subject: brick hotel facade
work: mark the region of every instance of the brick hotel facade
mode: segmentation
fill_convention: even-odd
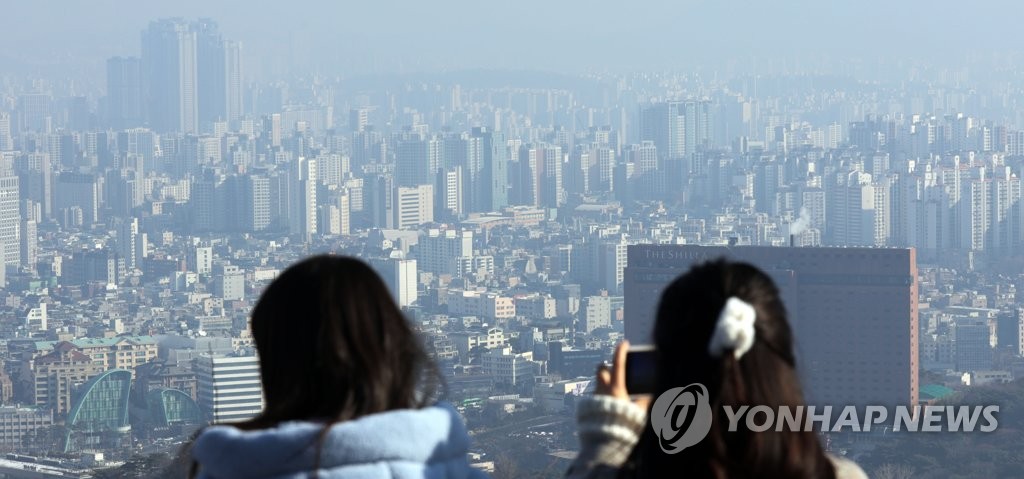
[[[629,247],[625,279],[625,336],[634,344],[650,343],[657,302],[664,287],[693,264],[722,257],[751,263],[768,272],[780,287],[794,329],[798,363],[808,402],[837,406],[875,404],[885,405],[916,404],[918,400],[918,303],[916,254],[914,249],[838,248],[670,245],[635,245]]]

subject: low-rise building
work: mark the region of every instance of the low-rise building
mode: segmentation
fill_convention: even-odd
[[[508,345],[508,337],[502,328],[490,328],[485,331],[462,331],[450,333],[448,336],[457,351],[460,358],[463,363],[467,363],[469,358],[470,353],[474,348],[481,347],[488,349],[500,348]]]
[[[37,406],[48,408],[58,414],[65,414],[72,408],[72,396],[80,386],[104,371],[103,365],[69,342],[62,342],[57,344],[53,351],[34,359],[30,374],[33,394],[33,403]]]
[[[483,291],[449,290],[446,295],[445,301],[448,307],[449,314],[458,315],[477,316],[493,320],[500,319],[511,319],[517,315],[514,298],[496,293]]]
[[[513,353],[511,348],[506,347],[490,350],[481,356],[483,369],[487,374],[491,375],[495,383],[517,386],[532,383],[538,371],[538,363],[533,362],[533,352]]]
[[[544,411],[552,413],[564,412],[570,406],[569,396],[578,397],[584,394],[592,384],[592,378],[580,378],[558,381],[553,383],[539,384],[534,388],[534,400]]]
[[[0,408],[0,449],[7,451],[23,451],[34,450],[37,446],[46,447],[51,446],[45,436],[49,432],[48,429],[54,425],[54,418],[53,411],[47,408],[6,406]]]
[[[133,370],[138,366],[156,359],[158,352],[158,347],[156,339],[150,336],[117,336],[106,338],[84,338],[74,339],[69,342],[81,352],[102,365],[103,370],[120,369]],[[39,341],[34,344],[34,355],[45,354],[53,350],[58,343],[54,341]]]

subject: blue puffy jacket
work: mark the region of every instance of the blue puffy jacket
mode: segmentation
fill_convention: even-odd
[[[399,410],[370,415],[333,425],[321,444],[318,477],[323,479],[338,478],[350,479],[393,478],[399,479],[428,478],[487,478],[484,473],[469,466],[467,455],[469,438],[460,416],[451,406],[444,403],[417,410]],[[315,444],[323,428],[323,423],[298,421],[283,423],[274,428],[254,431],[243,431],[233,427],[221,425],[207,428],[197,437],[192,450],[192,458],[199,463],[199,478],[211,479],[248,478],[298,479],[311,477],[315,459]]]

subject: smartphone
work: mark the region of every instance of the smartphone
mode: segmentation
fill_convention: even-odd
[[[655,357],[655,348],[651,345],[638,345],[636,346],[631,346],[627,354],[625,366],[626,372],[625,376],[627,390],[630,395],[653,394],[656,384]]]

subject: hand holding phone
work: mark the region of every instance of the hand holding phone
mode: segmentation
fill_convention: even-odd
[[[644,384],[644,380],[636,381],[637,393],[627,387],[627,370],[629,369],[627,356],[631,355],[628,341],[624,341],[616,347],[613,362],[609,368],[606,363],[599,366],[597,377],[596,394],[609,395],[613,397],[632,401],[645,410],[650,401],[649,392],[642,392],[643,389],[648,388],[653,392],[653,347],[638,347],[636,352],[632,354],[640,354],[641,359],[634,359],[634,366],[638,371],[637,376],[641,379],[644,374],[639,371],[649,371],[651,375],[649,381],[649,386]],[[650,359],[643,359],[642,356],[650,354]],[[645,361],[650,363],[651,368],[645,367]],[[643,353],[646,349],[650,353]]]
[[[631,396],[654,393],[656,385],[655,356],[655,348],[651,345],[638,345],[630,347],[626,355],[625,366],[625,381],[626,389]]]

